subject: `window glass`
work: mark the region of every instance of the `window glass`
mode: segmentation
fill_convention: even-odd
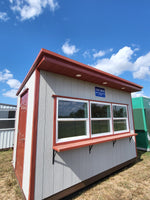
[[[113,105],[113,121],[114,131],[117,133],[125,131],[128,131],[129,128],[128,127],[127,111],[127,107],[122,105]]]
[[[9,111],[8,118],[15,118],[15,115],[16,111]]]
[[[3,118],[15,118],[15,111],[0,111],[0,116],[1,120]]]
[[[58,109],[58,118],[87,118],[87,103],[83,102],[70,101],[64,100],[59,100]]]
[[[66,138],[71,137],[81,136],[86,135],[86,121],[59,121],[58,124],[58,139]]]
[[[122,117],[127,117],[127,113],[126,106],[117,105],[113,105],[113,117],[119,118]]]
[[[92,118],[105,118],[110,117],[110,105],[99,104],[93,103],[91,105],[91,114]]]
[[[88,102],[84,101],[65,99],[58,99],[58,103],[57,120],[57,140],[61,141],[65,141],[60,139],[66,139],[66,141],[71,140],[72,140],[77,137],[79,138],[83,138],[87,137],[89,129],[89,124],[88,126],[89,121],[88,117]]]
[[[92,123],[92,134],[94,134],[105,133],[110,132],[110,121],[108,120],[92,120],[91,125]]]
[[[15,126],[15,120],[0,120],[0,129],[14,128]]]
[[[113,132],[112,125],[114,128],[114,133],[116,134],[125,132],[129,131],[128,117],[127,110],[127,106],[125,105],[115,104],[100,102],[81,100],[72,99],[66,98],[57,98],[57,110],[56,137],[56,142],[64,142],[71,141],[79,139],[90,138],[89,130],[91,127],[91,137],[95,137],[108,135],[113,134]],[[112,110],[113,115],[111,118],[111,108]],[[90,104],[90,110],[89,107],[89,102]],[[89,113],[91,113],[90,117]],[[89,122],[90,120],[90,124],[89,126]]]
[[[114,131],[118,131],[127,130],[127,126],[126,119],[122,119],[124,120],[113,120],[114,127]]]

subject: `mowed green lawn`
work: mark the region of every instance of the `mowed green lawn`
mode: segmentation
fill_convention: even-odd
[[[84,189],[65,199],[80,200],[150,200],[150,152],[138,151],[138,155],[137,162],[104,179],[103,179]],[[12,161],[12,150],[7,151],[0,151],[0,199],[5,200],[22,200],[23,198],[15,177],[14,172],[11,161]]]

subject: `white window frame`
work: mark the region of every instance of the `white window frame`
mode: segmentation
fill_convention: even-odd
[[[58,97],[57,100],[56,116],[56,143],[66,142],[71,141],[79,140],[89,138],[89,101],[84,100],[80,100],[71,98],[64,98]],[[58,107],[59,109],[58,104],[59,100],[70,101],[78,102],[87,103],[87,118],[58,118]],[[82,136],[69,137],[67,138],[58,139],[58,122],[61,121],[85,121],[86,123],[86,135]]]
[[[125,133],[125,132],[129,132],[129,123],[128,116],[129,118],[128,113],[128,109],[127,105],[121,104],[112,104],[112,113],[113,121],[116,120],[126,120],[126,124],[127,128],[126,130],[116,131],[114,129],[114,134]],[[126,109],[127,117],[121,117],[117,118],[119,117],[114,117],[113,114],[113,106],[118,106],[127,108]],[[113,122],[113,126],[114,128],[114,124]]]
[[[112,135],[113,134],[112,127],[112,118],[111,107],[111,103],[105,103],[101,102],[91,101],[90,104],[90,114],[91,128],[91,136],[92,138],[95,137],[93,138],[101,136]],[[108,118],[92,118],[92,111],[91,104],[96,104],[105,105],[109,105],[110,107],[110,117]],[[109,120],[110,126],[110,132],[101,133],[93,134],[92,133],[92,120],[94,121],[98,120],[97,121]]]
[[[15,122],[15,118],[0,118],[0,121],[14,121]],[[16,128],[14,127],[12,128],[0,128],[0,132],[2,130],[11,130]],[[7,112],[12,111],[16,112],[16,110],[11,110],[13,109],[7,110],[3,110],[5,109],[1,110],[0,109],[0,113],[2,111],[7,111],[5,112],[9,111]],[[16,123],[14,123],[14,124],[15,124]]]

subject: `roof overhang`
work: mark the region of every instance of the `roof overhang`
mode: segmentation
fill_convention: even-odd
[[[17,95],[18,95],[30,77],[34,71],[35,69],[42,70],[59,74],[77,79],[101,85],[105,85],[105,86],[124,91],[129,92],[135,92],[140,91],[143,87],[134,83],[121,78],[97,69],[68,58],[55,53],[44,49],[41,49],[41,50],[27,75],[21,85],[17,93]]]

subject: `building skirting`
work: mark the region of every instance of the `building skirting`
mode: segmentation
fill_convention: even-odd
[[[145,148],[137,147],[138,150],[149,151],[150,151],[150,148]]]

